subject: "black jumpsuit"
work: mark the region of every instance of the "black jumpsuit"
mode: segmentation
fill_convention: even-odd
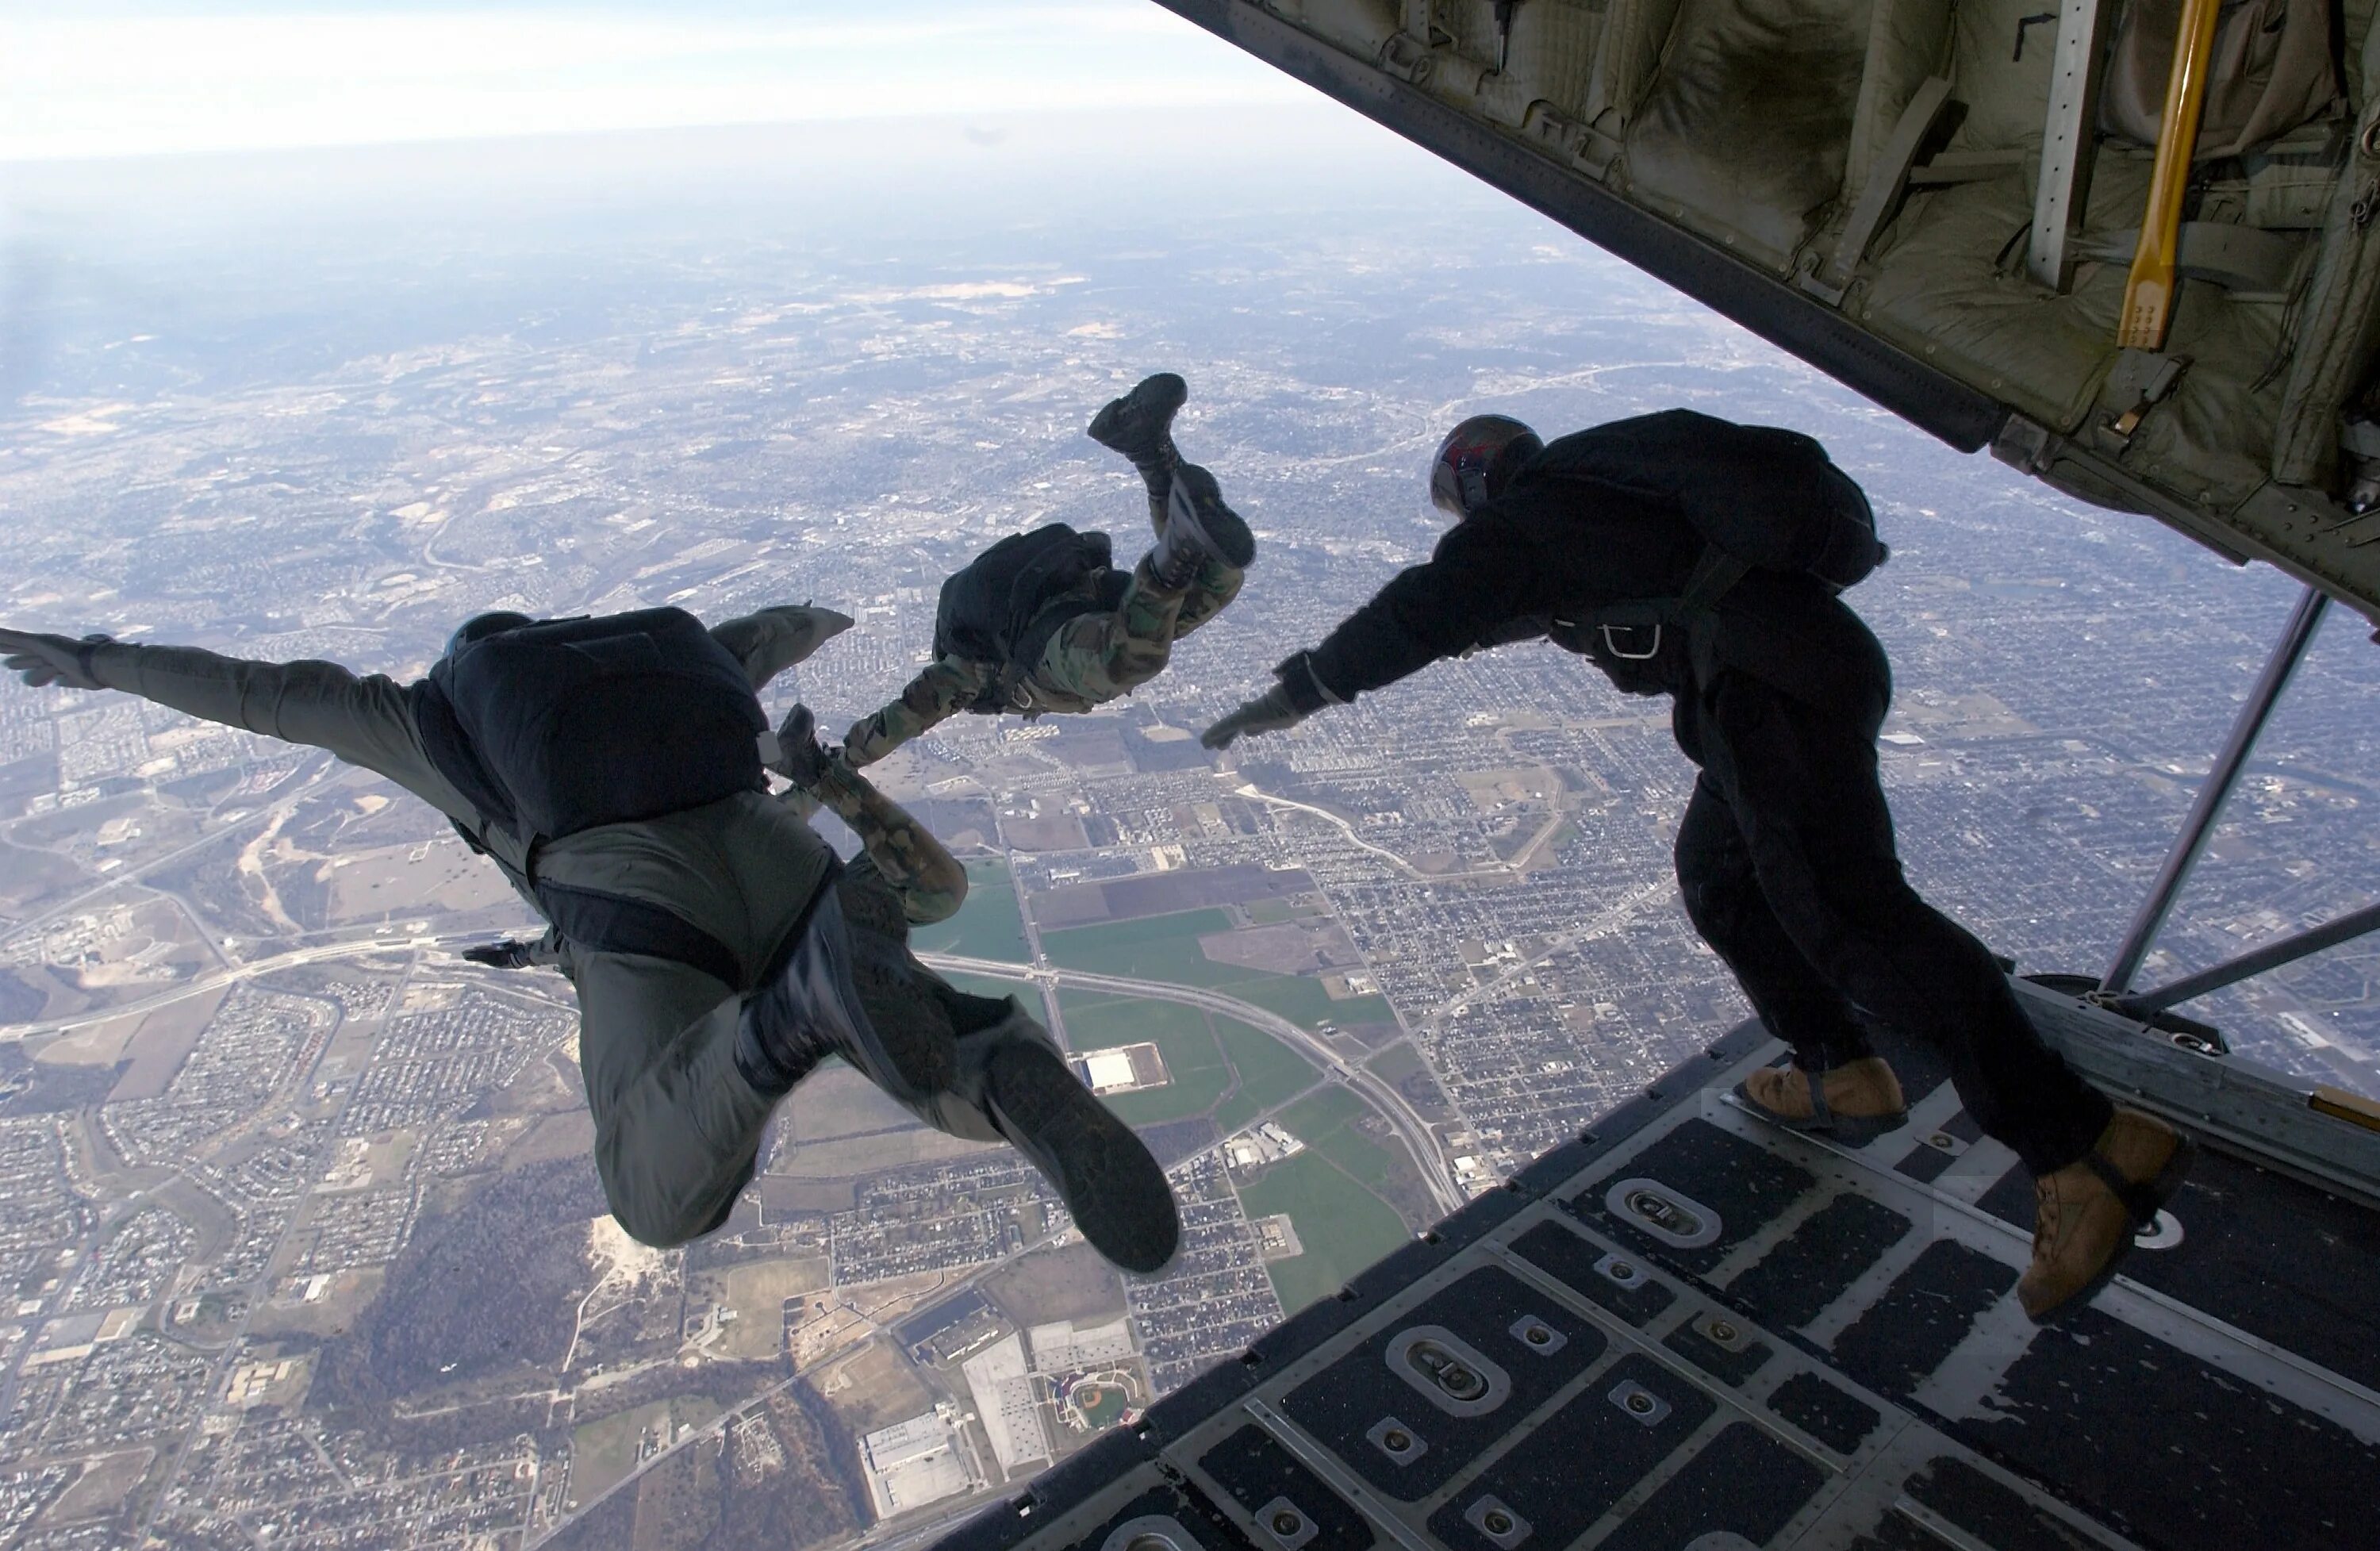
[[[1642,660],[1615,656],[1595,633],[1554,624],[1548,633],[1596,662],[1621,689],[1673,697],[1673,727],[1682,752],[1701,769],[1674,848],[1685,908],[1695,927],[1728,963],[1763,1020],[1808,1072],[1821,1072],[1871,1053],[1857,1012],[1937,1048],[1949,1062],[1958,1095],[1985,1133],[2010,1146],[2036,1175],[2073,1163],[2088,1152],[2113,1113],[2106,1097],[2079,1079],[2026,1019],[2004,974],[1981,942],[1929,904],[1903,878],[1875,745],[1890,697],[1889,665],[1867,626],[1823,585],[1800,576],[1755,571],[1721,598],[1711,617],[1691,633],[1671,626],[1658,650]],[[1378,688],[1430,663],[1480,646],[1542,633],[1549,621],[1573,620],[1602,603],[1676,594],[1700,551],[1700,542],[1669,512],[1626,492],[1561,479],[1531,479],[1524,467],[1497,501],[1451,530],[1427,563],[1405,570],[1307,656],[1317,682],[1341,699]]]

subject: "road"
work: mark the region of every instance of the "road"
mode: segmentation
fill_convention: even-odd
[[[19,1039],[34,1036],[60,1034],[135,1016],[245,980],[310,963],[403,950],[419,950],[488,939],[487,932],[463,934],[409,935],[352,939],[286,951],[198,976],[159,995],[55,1021],[12,1025],[0,1038]]]
[[[1318,1036],[1268,1010],[1208,989],[1050,966],[1029,966],[1011,962],[932,953],[919,955],[932,968],[1034,984],[1054,1003],[1054,987],[1063,985],[1176,1002],[1228,1016],[1258,1028],[1305,1054],[1333,1079],[1356,1091],[1384,1116],[1413,1155],[1419,1173],[1439,1209],[1449,1216],[1467,1204],[1433,1132],[1394,1086],[1360,1065],[1347,1062]],[[200,976],[158,996],[55,1022],[22,1025],[9,1031],[11,1037],[54,1034],[135,1016],[234,983],[307,963],[406,949],[430,949],[478,939],[485,935],[407,934],[345,940],[296,950]]]
[[[1062,985],[1175,1002],[1226,1015],[1262,1030],[1306,1055],[1335,1080],[1356,1091],[1380,1112],[1405,1145],[1439,1210],[1450,1216],[1469,1200],[1457,1182],[1433,1132],[1396,1088],[1362,1066],[1345,1061],[1320,1036],[1263,1008],[1201,988],[1129,978],[1085,971],[943,954],[923,954],[919,957],[933,968],[1029,983],[1042,988]]]
[[[1674,896],[1674,886],[1666,877],[1637,888],[1583,926],[1547,939],[1542,949],[1525,960],[1511,965],[1495,976],[1453,996],[1427,1012],[1426,1026],[1439,1029],[1448,1016],[1495,999],[1508,986],[1522,979],[1561,952],[1609,934],[1629,924],[1641,910]]]

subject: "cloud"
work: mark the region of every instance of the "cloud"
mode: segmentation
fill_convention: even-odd
[[[0,16],[0,162],[379,143],[617,129],[938,114],[1279,102],[1299,95],[1293,84],[1146,0],[1086,0],[999,7],[880,0],[872,5],[628,11],[576,6],[210,13],[190,8]]]

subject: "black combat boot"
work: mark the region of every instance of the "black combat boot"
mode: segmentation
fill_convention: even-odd
[[[1170,434],[1172,418],[1187,398],[1186,382],[1177,374],[1164,371],[1146,378],[1128,394],[1111,402],[1097,414],[1087,430],[1092,439],[1129,458],[1147,484],[1153,510],[1166,501],[1175,470],[1182,460]]]
[[[1162,1168],[1129,1127],[1086,1088],[1047,1039],[1002,1030],[982,1067],[980,1103],[1001,1133],[1028,1159],[1060,1194],[1082,1236],[1104,1257],[1129,1273],[1151,1274],[1171,1261],[1179,1244],[1178,1211]]]
[[[1216,479],[1204,467],[1184,463],[1175,471],[1167,497],[1166,520],[1146,562],[1153,578],[1162,589],[1186,588],[1205,565],[1211,563],[1232,570],[1245,570],[1253,559],[1256,542],[1245,522],[1222,501]]]

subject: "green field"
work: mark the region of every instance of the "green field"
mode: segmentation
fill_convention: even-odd
[[[638,1441],[646,1431],[666,1422],[673,1429],[702,1425],[716,1418],[723,1408],[701,1397],[684,1397],[652,1402],[578,1427],[573,1435],[570,1485],[574,1497],[584,1505],[625,1478],[636,1468]]]
[[[1258,1181],[1238,1191],[1245,1213],[1252,1218],[1285,1213],[1292,1218],[1303,1247],[1302,1254],[1269,1263],[1267,1268],[1286,1312],[1292,1314],[1335,1292],[1361,1270],[1403,1244],[1411,1235],[1399,1215],[1313,1146],[1308,1149],[1269,1169]]]
[[[1427,1077],[1435,1084],[1435,1077],[1421,1056],[1409,1041],[1400,1040],[1382,1050],[1366,1062],[1374,1073],[1401,1090],[1405,1083],[1417,1076]]]
[[[1143,1126],[1205,1114],[1230,1087],[1231,1072],[1206,1014],[1194,1007],[1069,990],[1060,993],[1070,1045],[1078,1052],[1148,1041],[1159,1046],[1172,1081],[1164,1087],[1109,1097],[1105,1101],[1128,1124]]]
[[[1357,1120],[1371,1112],[1367,1104],[1350,1090],[1332,1087],[1293,1106],[1281,1115],[1281,1125],[1368,1190],[1386,1190],[1393,1179],[1411,1172],[1402,1148],[1391,1148],[1373,1140],[1357,1128]]]
[[[1121,1386],[1082,1387],[1093,1393],[1087,1395],[1078,1393],[1075,1397],[1077,1407],[1092,1432],[1103,1431],[1120,1420],[1128,1408],[1128,1395]]]
[[[968,866],[969,890],[966,901],[953,916],[943,922],[913,928],[911,945],[918,952],[940,952],[1022,963],[1028,958],[1023,919],[1005,860],[974,862]]]
[[[1240,1087],[1216,1109],[1215,1121],[1227,1136],[1249,1124],[1261,1113],[1289,1099],[1315,1081],[1316,1070],[1310,1062],[1269,1035],[1236,1020],[1216,1017],[1209,1021],[1240,1076]]]
[[[1159,1047],[1172,1079],[1166,1087],[1111,1097],[1105,1101],[1131,1125],[1148,1125],[1213,1112],[1217,1124],[1231,1132],[1311,1085],[1316,1072],[1306,1060],[1271,1036],[1245,1024],[1176,1003],[1065,989],[1060,996],[1070,1045],[1077,1052],[1149,1041]]]
[[[1199,947],[1199,937],[1231,929],[1230,918],[1220,909],[1204,909],[1045,933],[1041,943],[1050,963],[1118,976],[1208,988],[1253,1004],[1305,1027],[1394,1021],[1385,999],[1373,995],[1333,1002],[1316,977],[1273,974],[1208,960]]]

